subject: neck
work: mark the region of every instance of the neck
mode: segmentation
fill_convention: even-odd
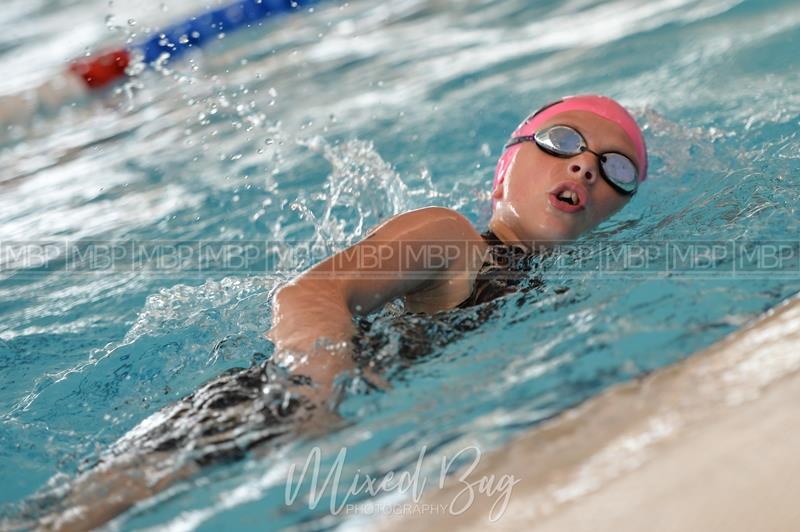
[[[522,247],[526,252],[530,252],[532,248],[529,242],[525,242],[518,237],[514,231],[501,221],[493,217],[489,222],[489,228],[497,237],[501,241],[507,245]]]

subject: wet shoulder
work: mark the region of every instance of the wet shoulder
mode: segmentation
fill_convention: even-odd
[[[453,209],[437,206],[430,206],[398,214],[369,231],[366,238],[391,239],[399,239],[411,235],[415,237],[438,241],[447,240],[460,240],[472,242],[484,242],[480,234],[468,219]]]

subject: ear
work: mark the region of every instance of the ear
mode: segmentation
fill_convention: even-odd
[[[491,196],[494,201],[504,198],[504,184],[505,178],[508,173],[510,169],[510,166],[503,169],[502,173],[499,177],[492,191],[492,195]]]
[[[491,196],[493,200],[498,200],[503,198],[504,193],[504,189],[503,185],[504,181],[504,177],[501,177],[497,184],[493,190]]]

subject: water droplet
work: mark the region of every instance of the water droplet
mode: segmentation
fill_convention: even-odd
[[[185,34],[184,34],[179,37],[179,42],[182,44],[187,44],[189,41],[189,37]]]
[[[127,21],[128,25],[131,26],[135,26],[136,24],[136,20],[133,18],[129,18]]]
[[[270,87],[268,91],[268,94],[272,97],[274,98],[277,97],[277,91],[274,87]]]
[[[105,22],[107,29],[112,30],[118,29],[120,27],[119,26],[116,21],[116,17],[112,14],[110,14],[105,17]]]
[[[162,52],[154,63],[153,65],[156,71],[161,72],[165,74],[171,73],[165,68],[165,64],[169,59],[171,55],[167,52]]]
[[[264,140],[264,144],[270,146],[268,145],[272,145],[274,142],[274,140],[272,138],[268,138]]]

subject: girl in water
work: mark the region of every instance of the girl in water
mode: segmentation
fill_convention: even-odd
[[[267,336],[275,343],[275,358],[315,382],[306,394],[317,400],[330,396],[335,376],[355,368],[352,352],[356,330],[352,317],[369,313],[397,298],[403,298],[407,311],[432,314],[444,310],[483,303],[508,291],[516,256],[538,253],[558,243],[570,241],[601,223],[628,203],[647,173],[646,145],[640,129],[629,113],[616,101],[603,96],[568,97],[544,107],[529,117],[514,131],[496,167],[492,192],[493,212],[487,232],[480,234],[467,219],[449,208],[429,207],[397,215],[372,231],[362,242],[319,263],[277,292],[273,305],[273,326]],[[374,370],[374,360],[360,366],[366,377],[383,382]]]
[[[337,390],[337,378],[356,372],[374,386],[388,387],[374,351],[354,318],[364,316],[401,297],[406,311],[419,323],[419,314],[443,316],[445,310],[482,305],[516,288],[529,257],[574,239],[608,218],[629,202],[648,172],[644,135],[630,114],[613,99],[594,95],[563,98],[530,115],[513,133],[497,164],[492,190],[493,212],[486,231],[480,234],[465,217],[448,208],[429,207],[397,215],[373,230],[363,241],[324,260],[281,288],[274,297],[272,326],[267,335],[275,344],[274,358],[249,368],[229,370],[183,399],[147,418],[100,456],[99,461],[77,477],[57,498],[58,515],[39,520],[39,524],[56,528],[88,528],[102,524],[139,501],[151,497],[178,480],[189,478],[204,465],[240,458],[248,451],[269,449],[292,438],[327,430],[336,418],[331,406]]]

